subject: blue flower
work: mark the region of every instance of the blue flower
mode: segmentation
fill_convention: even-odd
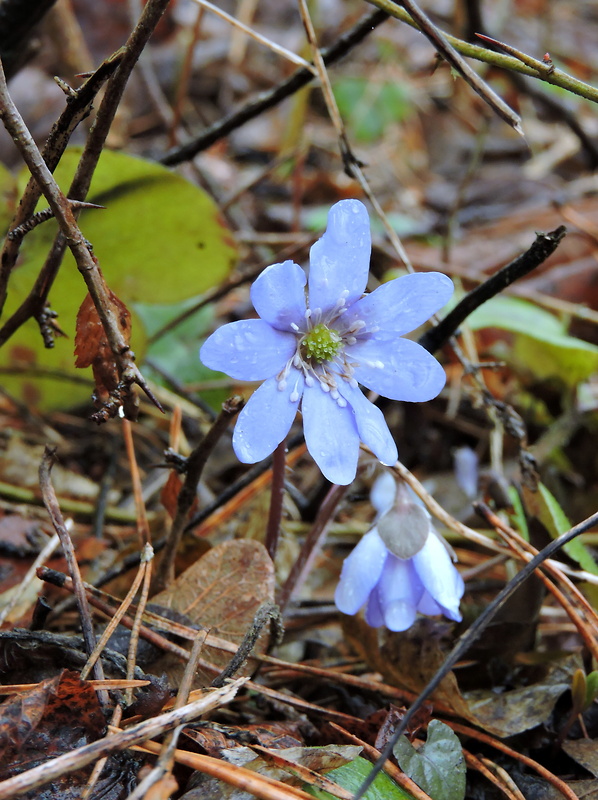
[[[335,593],[335,603],[342,613],[353,615],[367,602],[366,621],[373,627],[384,625],[393,632],[407,630],[415,620],[417,612],[428,615],[442,614],[455,621],[460,621],[459,605],[464,589],[463,580],[454,566],[445,544],[434,528],[428,512],[408,497],[396,495],[397,487],[392,477],[386,472],[374,485],[371,496],[372,502],[379,512],[377,524],[365,535],[344,562],[339,583]]]
[[[436,396],[445,385],[444,369],[424,348],[402,336],[421,325],[450,299],[453,289],[452,281],[441,273],[411,274],[391,281],[364,295],[368,278],[371,245],[369,221],[365,206],[357,200],[341,200],[330,209],[326,233],[311,247],[309,279],[301,267],[289,260],[266,268],[251,287],[251,300],[260,318],[230,323],[216,330],[201,347],[200,358],[205,365],[242,381],[263,381],[239,415],[233,437],[233,447],[240,462],[255,463],[270,455],[286,436],[299,408],[302,412],[306,446],[324,475],[335,484],[349,484],[355,477],[360,441],[364,442],[383,464],[390,465],[397,460],[397,449],[380,410],[366,399],[357,383],[385,397],[405,401],[426,401]]]

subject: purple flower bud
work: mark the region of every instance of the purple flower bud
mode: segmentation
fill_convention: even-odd
[[[384,625],[392,631],[406,630],[412,625],[418,612],[429,615],[443,614],[454,621],[461,621],[459,606],[464,589],[463,580],[453,564],[446,545],[434,528],[427,512],[428,528],[424,543],[411,558],[399,558],[396,546],[390,551],[378,530],[382,521],[391,515],[391,520],[396,520],[404,511],[407,521],[415,519],[418,527],[421,523],[420,515],[413,517],[413,507],[420,508],[414,503],[399,502],[395,504],[361,540],[344,562],[339,583],[335,593],[335,602],[340,611],[347,614],[355,614],[367,602],[366,621],[374,627]],[[388,473],[379,478],[371,491],[380,503],[380,496],[389,493]]]

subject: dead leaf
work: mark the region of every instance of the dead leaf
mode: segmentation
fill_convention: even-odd
[[[108,399],[110,392],[117,388],[120,378],[116,363],[94,303],[89,292],[78,310],[76,325],[75,350],[76,361],[74,365],[78,368],[92,367],[95,385],[95,390],[99,403],[103,403]],[[130,341],[131,327],[130,313],[127,308],[112,291],[108,290],[113,313],[115,314],[119,328],[127,343]]]
[[[0,776],[2,780],[31,768],[61,754],[98,739],[104,732],[106,723],[99,704],[96,691],[89,682],[80,680],[77,672],[63,670],[57,677],[42,682],[29,692],[11,697],[0,706]],[[54,796],[62,796],[57,792]]]
[[[193,624],[210,629],[210,633],[238,645],[252,625],[255,615],[262,604],[274,599],[274,570],[272,562],[264,546],[259,542],[251,540],[233,540],[221,544],[213,548],[178,577],[171,587],[152,598],[152,605],[169,609],[185,616]],[[206,646],[201,656],[221,669],[231,660],[231,654]],[[255,645],[255,652],[264,652],[267,648],[269,637],[265,631]],[[199,670],[197,686],[210,682],[216,675]],[[250,666],[241,670],[237,675],[249,675],[254,667]],[[179,683],[171,667],[168,671],[172,683]],[[180,677],[182,667],[177,660],[175,672]]]

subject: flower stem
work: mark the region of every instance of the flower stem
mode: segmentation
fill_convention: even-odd
[[[328,491],[322,503],[312,528],[309,532],[286,581],[276,599],[276,600],[282,614],[294,592],[303,584],[323,544],[337,507],[347,490],[348,486],[333,484]]]
[[[284,485],[286,462],[286,443],[284,439],[273,452],[272,469],[271,499],[265,541],[265,547],[273,561],[276,555],[279,538],[280,526],[282,515],[284,491]]]

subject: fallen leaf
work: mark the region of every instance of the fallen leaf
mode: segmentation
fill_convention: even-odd
[[[225,542],[213,548],[178,577],[170,587],[152,598],[152,605],[160,606],[184,615],[191,623],[209,629],[211,634],[239,645],[252,625],[255,615],[264,602],[274,600],[274,570],[272,562],[264,546],[259,542],[251,540],[234,540]],[[231,653],[205,646],[201,656],[221,669],[228,664],[231,658]],[[254,647],[255,652],[263,652],[267,649],[269,638],[267,626]],[[171,682],[175,684],[182,673],[182,668],[178,659],[174,671],[172,663],[168,671]],[[211,682],[215,674],[199,669],[197,686]],[[254,667],[246,665],[236,675],[250,675]]]

